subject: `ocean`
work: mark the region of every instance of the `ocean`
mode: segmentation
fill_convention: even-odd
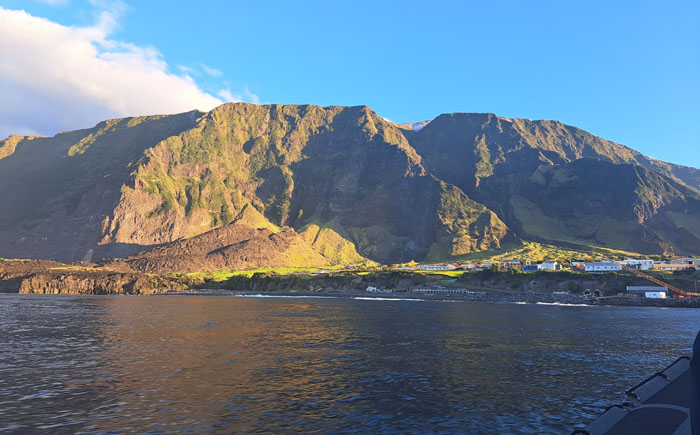
[[[700,325],[700,310],[687,309],[475,303],[371,298],[296,298],[213,296],[100,297],[96,296],[0,295],[0,433],[229,433],[233,432],[414,433],[568,433],[584,426],[610,405],[625,400],[624,391],[689,352]]]

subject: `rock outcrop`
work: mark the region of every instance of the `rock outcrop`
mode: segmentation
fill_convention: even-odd
[[[19,293],[108,295],[124,294],[145,295],[160,293],[169,290],[180,290],[186,287],[186,282],[138,272],[122,272],[114,270],[102,269],[93,264],[68,265],[54,262],[18,260],[5,260],[0,262],[0,293]]]

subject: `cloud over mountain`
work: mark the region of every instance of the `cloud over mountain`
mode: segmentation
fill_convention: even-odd
[[[131,115],[183,112],[194,109],[209,110],[221,103],[220,99],[203,91],[189,75],[178,76],[169,71],[168,65],[156,49],[122,42],[110,39],[110,34],[117,24],[118,13],[109,10],[103,11],[94,25],[87,27],[69,27],[20,11],[0,8],[0,72],[0,138],[12,134],[29,134],[52,135],[60,130],[88,127],[105,118]]]

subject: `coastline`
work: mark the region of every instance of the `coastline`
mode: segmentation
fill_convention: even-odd
[[[106,293],[87,293],[66,291],[58,292],[0,292],[0,294],[67,296],[105,296],[170,297],[226,297],[259,298],[322,299],[343,298],[359,300],[449,302],[498,304],[545,305],[576,307],[615,306],[666,308],[700,308],[700,299],[649,299],[641,297],[608,297],[592,298],[579,295],[532,292],[524,293],[486,292],[474,292],[467,294],[441,295],[407,291],[403,292],[369,292],[357,290],[329,291],[312,292],[308,291],[254,291],[208,288],[194,288],[192,289],[161,289],[146,293],[128,293],[124,292]]]
[[[320,274],[279,274],[255,273],[251,276],[237,275],[218,281],[180,274],[159,275],[129,270],[122,270],[86,263],[68,265],[40,260],[15,260],[0,262],[0,293],[23,294],[124,295],[169,295],[226,296],[230,295],[272,297],[350,297],[359,298],[500,303],[633,306],[642,307],[671,307],[700,308],[700,299],[653,299],[619,295],[625,286],[640,283],[640,278],[621,274],[588,275],[568,272],[545,272],[534,274],[516,274],[505,272],[490,272],[464,273],[458,276],[391,271],[343,272]],[[602,297],[583,296],[594,288],[603,293]]]
[[[473,292],[466,294],[445,295],[414,292],[372,292],[353,290],[320,292],[298,291],[284,291],[264,292],[203,288],[187,290],[169,290],[164,292],[151,294],[151,296],[209,296],[277,298],[319,298],[346,298],[363,300],[456,302],[491,303],[570,306],[618,306],[670,308],[700,308],[700,300],[680,299],[660,299],[656,300],[637,297],[613,297],[591,298],[579,295],[570,295],[546,293],[503,293]]]

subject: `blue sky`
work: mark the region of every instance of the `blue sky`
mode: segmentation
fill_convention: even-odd
[[[368,105],[381,115],[396,122],[427,120],[446,112],[493,112],[501,116],[560,120],[663,160],[700,168],[700,1],[585,1],[422,2],[334,1],[235,1],[207,2],[76,0],[0,1],[6,19],[20,8],[27,12],[15,26],[47,29],[24,49],[27,32],[15,31],[1,43],[25,50],[57,51],[40,38],[61,42],[62,56],[34,56],[4,76],[0,65],[0,89],[11,102],[29,100],[42,107],[38,112],[26,107],[26,117],[0,100],[0,135],[33,132],[50,135],[62,129],[88,127],[104,117],[181,111],[190,106],[204,109],[230,99],[264,103],[309,103],[323,105]],[[126,82],[132,65],[139,70],[140,89]],[[75,68],[79,83],[62,83],[69,68]],[[49,120],[40,125],[24,118],[38,115]],[[63,65],[74,56],[65,47],[74,43],[77,61]],[[86,55],[85,42],[96,46],[96,53]],[[4,61],[18,58],[17,51],[3,54]],[[57,106],[64,108],[55,116],[51,115]],[[122,71],[110,76],[104,69]],[[23,67],[33,72],[19,75]],[[47,76],[32,73],[46,70]]]

